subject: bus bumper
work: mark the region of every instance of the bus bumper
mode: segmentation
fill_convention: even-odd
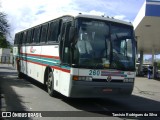
[[[134,83],[104,83],[106,82],[102,83],[103,82],[99,83],[79,81],[74,81],[71,87],[70,93],[69,97],[76,98],[104,98],[112,96],[130,96],[132,94]]]

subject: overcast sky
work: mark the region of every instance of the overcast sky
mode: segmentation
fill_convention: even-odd
[[[11,27],[10,32],[11,30],[12,41],[14,38],[14,34],[17,32],[33,26],[38,24],[55,18],[64,15],[68,14],[72,14],[75,15],[79,13],[86,14],[102,15],[111,16],[122,20],[129,21],[133,22],[138,12],[145,0],[0,0],[1,2],[1,6],[0,10],[1,12],[5,12],[8,16],[8,21]]]

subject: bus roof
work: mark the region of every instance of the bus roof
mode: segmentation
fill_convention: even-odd
[[[76,18],[80,18],[78,17],[86,18],[90,18],[95,19],[108,21],[113,22],[124,24],[128,25],[133,26],[131,22],[128,22],[116,19],[112,17],[104,16],[90,15],[86,15],[80,14],[74,17]]]
[[[75,16],[71,15],[66,15],[53,19],[49,21],[47,21],[43,23],[36,25],[24,30],[17,32],[19,33],[23,32],[31,28],[34,28],[38,26],[46,23],[54,20],[66,17],[76,18],[74,19],[79,18],[87,18],[101,20],[107,21],[114,22],[127,25],[132,26],[133,26],[131,22],[128,22],[116,19],[112,17],[108,17],[107,15],[107,17],[105,16],[91,15],[79,14]]]

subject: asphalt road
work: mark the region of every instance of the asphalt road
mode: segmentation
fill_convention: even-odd
[[[33,80],[28,78],[22,79],[18,79],[16,71],[11,65],[6,65],[0,64],[0,79],[1,107],[1,111],[18,111],[20,112],[25,111],[32,112],[36,111],[37,112],[42,113],[43,118],[24,118],[27,120],[33,119],[36,120],[53,120],[53,118],[59,120],[75,120],[75,118],[81,120],[98,120],[96,119],[102,120],[111,119],[115,120],[122,119],[152,119],[149,117],[133,117],[125,117],[121,114],[122,117],[117,116],[115,117],[110,117],[110,112],[113,116],[113,110],[115,113],[122,113],[126,114],[125,112],[134,113],[140,114],[145,112],[151,115],[156,116],[156,114],[150,114],[151,112],[156,113],[157,110],[160,114],[160,81],[151,79],[149,80],[146,78],[136,78],[135,85],[133,93],[131,97],[123,98],[119,98],[115,97],[111,99],[69,99],[60,95],[56,98],[49,96],[45,90],[44,86],[37,82],[33,82]],[[23,118],[6,118],[13,120],[21,119]],[[160,118],[156,117],[151,118],[154,119],[160,119]],[[48,115],[49,117],[45,117]]]

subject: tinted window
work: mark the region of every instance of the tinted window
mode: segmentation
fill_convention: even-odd
[[[46,24],[42,26],[41,35],[40,43],[41,42],[46,42],[47,33],[48,25],[49,24]]]
[[[68,47],[69,41],[69,31],[71,26],[71,22],[67,23],[67,24],[65,32],[65,37],[64,46],[63,50],[64,48],[63,55],[63,59],[64,63],[70,63],[70,48]]]
[[[33,42],[35,43],[39,43],[40,33],[41,28],[40,30],[41,27],[39,26],[35,28],[34,32],[34,36],[33,40],[34,38]]]
[[[18,38],[19,34],[16,34],[15,37],[14,43],[15,45],[18,44]]]
[[[30,42],[28,43],[33,43],[34,33],[34,29],[31,29],[31,33]]]
[[[71,25],[71,22],[68,22],[66,28],[65,39],[67,45],[69,41],[69,33]]]
[[[61,46],[62,50],[62,56],[63,54],[62,58],[62,62],[64,63],[68,63],[66,64],[70,63],[70,54],[69,39],[69,31],[71,26],[71,22],[69,22],[64,24],[63,23],[62,32],[62,39],[61,44],[62,42]]]
[[[48,41],[58,41],[59,25],[59,21],[54,21],[50,23],[48,34]]]
[[[27,34],[26,30],[23,34],[23,36],[22,43],[25,44],[27,35]]]
[[[27,39],[26,43],[30,43],[31,35],[31,30],[30,30],[28,31],[27,32]]]
[[[21,44],[22,44],[23,38],[23,33],[21,33],[19,34],[18,43]]]

